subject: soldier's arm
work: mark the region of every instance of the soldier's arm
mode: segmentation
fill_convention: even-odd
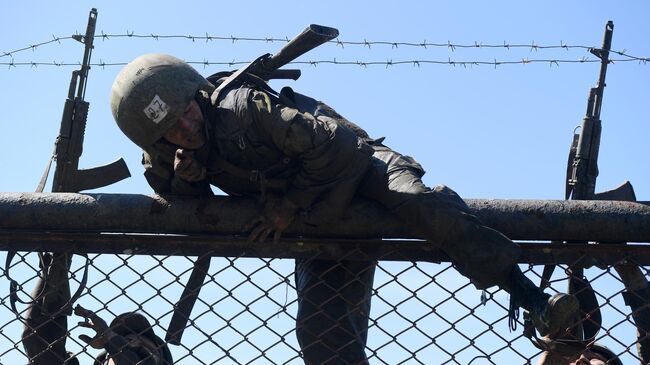
[[[300,170],[290,187],[285,197],[303,209],[307,209],[324,193],[344,184],[359,180],[369,163],[372,149],[360,141],[352,131],[333,122],[328,122],[317,119],[309,113],[301,113],[296,109],[273,103],[266,93],[259,91],[250,92],[248,112],[252,114],[255,128],[264,135],[280,150],[288,157],[298,160],[300,164]]]
[[[157,194],[170,194],[194,196],[198,196],[209,189],[206,181],[196,182],[185,181],[174,173],[173,160],[174,162],[174,151],[169,154],[162,153],[165,151],[143,151],[142,163],[145,170],[144,175],[148,183]]]

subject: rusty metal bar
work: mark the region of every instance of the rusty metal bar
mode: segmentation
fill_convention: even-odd
[[[241,235],[241,227],[256,215],[257,208],[254,200],[219,196],[202,200],[196,199],[128,194],[25,193],[0,193],[0,230],[103,232],[136,233],[214,234],[224,236]],[[536,200],[502,200],[468,199],[467,203],[473,211],[485,224],[498,230],[515,240],[541,241],[546,240],[571,240],[608,242],[650,242],[650,203],[644,202],[594,201]],[[299,218],[286,232],[285,237],[329,238],[333,239],[416,238],[406,232],[402,224],[392,215],[371,201],[357,201],[351,206],[346,217],[335,225],[316,227],[301,223]]]
[[[296,258],[403,261],[450,262],[449,257],[433,245],[421,240],[340,239],[309,239],[287,238],[275,243],[252,243],[240,236],[151,234],[40,232],[10,231],[0,231],[0,250],[31,251],[69,251],[77,253],[97,253],[200,256],[210,252],[213,256],[236,257]],[[639,265],[650,265],[650,244],[576,244],[554,245],[543,243],[519,242],[523,249],[519,262],[537,264],[579,264],[586,267],[595,265],[604,266],[617,264],[627,260]]]

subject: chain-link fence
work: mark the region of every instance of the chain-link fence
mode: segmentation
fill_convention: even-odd
[[[521,318],[517,330],[511,331],[508,324],[508,294],[494,287],[482,294],[448,263],[400,261],[380,261],[375,271],[366,352],[371,364],[536,364],[541,353],[522,333],[523,325]],[[297,301],[294,260],[234,257],[212,257],[212,263],[180,345],[170,347],[175,364],[302,364],[303,360],[296,336]],[[177,301],[192,270],[195,257],[117,254],[90,254],[87,261],[83,256],[75,255],[69,273],[72,293],[85,281],[82,294],[76,302],[110,322],[118,314],[129,311],[141,312],[148,319],[157,335],[163,338]],[[622,295],[626,285],[613,267],[591,267],[584,272],[595,290],[602,317],[602,327],[596,337],[596,342],[605,345],[622,359],[624,364],[638,363],[636,326]],[[11,311],[9,294],[5,289],[0,308],[0,364],[26,363],[27,359],[21,338],[28,306],[18,303],[18,316]],[[9,267],[9,276],[18,282],[18,293],[21,300],[28,299],[39,278],[39,258],[35,252],[18,252]],[[67,350],[75,354],[81,363],[91,364],[98,351],[77,338],[81,334],[92,335],[92,331],[77,324],[82,318],[73,315],[68,318]],[[558,265],[546,292],[567,291],[566,265]],[[540,282],[542,266],[522,264],[521,268],[535,283]],[[364,258],[364,252],[351,251],[344,259]],[[629,265],[636,264],[631,256],[622,261]],[[9,287],[7,272],[3,272],[5,288]],[[89,269],[87,280],[82,280],[85,267]],[[643,276],[647,276],[647,267],[641,267]],[[332,270],[339,270],[343,267],[336,264]]]

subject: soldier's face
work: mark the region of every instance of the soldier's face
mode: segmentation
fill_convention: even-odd
[[[205,122],[200,108],[198,104],[194,99],[188,105],[183,115],[179,117],[175,125],[166,132],[163,136],[166,140],[178,146],[189,149],[197,149],[203,146],[206,142],[205,129]]]
[[[579,358],[573,362],[570,363],[570,365],[605,365],[607,361],[603,356],[597,353],[588,350],[583,352]]]

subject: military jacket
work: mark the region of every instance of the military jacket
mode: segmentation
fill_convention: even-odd
[[[340,216],[354,194],[360,180],[370,165],[373,150],[362,137],[365,133],[328,108],[321,103],[311,104],[312,113],[298,109],[298,104],[291,105],[295,95],[291,93],[292,98],[287,98],[286,92],[275,95],[255,85],[245,82],[240,82],[221,91],[220,95],[212,100],[204,96],[199,98],[206,124],[207,142],[194,156],[207,167],[207,179],[203,182],[191,184],[174,177],[173,160],[176,147],[162,140],[144,154],[143,161],[146,178],[157,193],[200,194],[208,183],[217,187],[229,194],[242,195],[257,195],[272,192],[279,193],[312,215],[315,221],[332,220]]]

